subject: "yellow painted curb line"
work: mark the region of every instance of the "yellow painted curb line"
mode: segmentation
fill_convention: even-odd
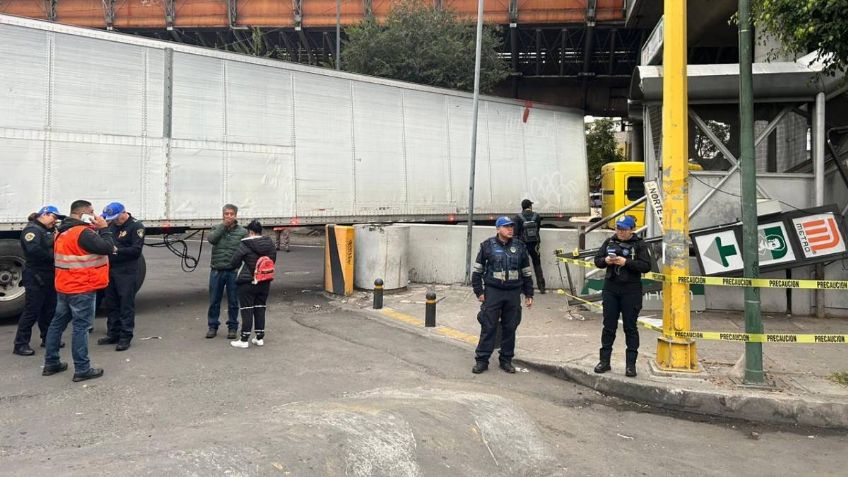
[[[456,329],[444,326],[438,326],[433,330],[438,334],[474,345],[478,345],[479,336],[469,334]],[[421,328],[424,328],[424,320],[415,317],[390,308],[385,307],[379,310],[379,313],[388,318]]]

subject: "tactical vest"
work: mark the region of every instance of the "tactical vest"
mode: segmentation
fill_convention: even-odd
[[[507,246],[502,245],[495,237],[489,238],[489,254],[485,273],[485,277],[489,280],[505,285],[512,285],[522,283],[521,268],[522,260],[526,252],[523,245],[517,241],[513,241]]]

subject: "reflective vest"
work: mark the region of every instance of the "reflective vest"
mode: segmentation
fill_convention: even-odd
[[[106,255],[91,254],[83,249],[79,244],[79,237],[88,228],[82,225],[73,227],[59,234],[55,239],[54,247],[55,259],[55,287],[58,292],[66,294],[75,294],[92,292],[107,287],[109,282],[109,261]]]

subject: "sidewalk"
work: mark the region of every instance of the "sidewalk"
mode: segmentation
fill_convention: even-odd
[[[848,429],[848,386],[832,382],[827,377],[836,372],[848,372],[848,344],[797,344],[763,343],[764,366],[772,386],[769,390],[746,387],[731,372],[733,366],[744,352],[744,343],[736,342],[697,340],[697,353],[704,372],[692,377],[669,377],[652,373],[650,363],[655,357],[657,332],[640,327],[641,344],[637,379],[624,377],[624,333],[619,329],[612,363],[613,371],[599,376],[591,371],[597,362],[601,324],[601,314],[579,307],[568,308],[566,299],[554,291],[545,295],[537,294],[533,308],[525,311],[518,332],[515,361],[516,365],[544,372],[585,385],[603,393],[659,407],[696,413],[764,422]],[[372,298],[370,292],[357,291],[353,297],[342,300],[345,305],[367,311],[373,315],[442,339],[447,339],[469,348],[468,362],[469,372],[474,363],[473,352],[480,331],[476,318],[479,304],[468,286],[434,286],[437,296],[437,328],[423,328],[426,285],[411,285],[405,292],[385,294],[383,311],[371,310]],[[766,333],[848,333],[848,319],[822,319],[763,315]],[[698,331],[744,332],[744,319],[741,313],[731,312],[692,313],[692,329]],[[642,317],[661,318],[661,312],[642,312]]]

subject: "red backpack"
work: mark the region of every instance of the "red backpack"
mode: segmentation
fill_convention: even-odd
[[[254,278],[252,283],[255,284],[266,281],[270,281],[274,279],[275,269],[275,263],[269,256],[261,256],[257,261],[254,273]]]

